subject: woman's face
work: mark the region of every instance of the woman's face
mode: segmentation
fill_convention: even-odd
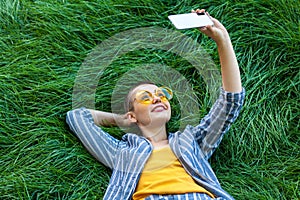
[[[133,111],[130,112],[134,113],[136,119],[139,126],[149,126],[147,125],[156,126],[160,126],[165,124],[170,120],[171,116],[171,109],[169,101],[166,100],[162,101],[159,97],[155,95],[155,91],[158,87],[156,85],[150,84],[145,84],[137,86],[132,92],[131,91],[130,97],[133,107]],[[135,100],[136,93],[143,90],[145,90],[150,92],[153,96],[154,97],[150,104],[144,104],[139,102]]]

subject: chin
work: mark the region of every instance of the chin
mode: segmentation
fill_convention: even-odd
[[[152,123],[159,124],[160,125],[164,125],[170,121],[170,117],[164,117],[166,116],[162,117],[164,116],[160,117],[152,118]]]

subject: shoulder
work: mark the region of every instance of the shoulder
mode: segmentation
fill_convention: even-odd
[[[179,130],[173,133],[169,133],[168,136],[169,139],[178,138],[182,138],[187,137],[189,138],[194,135],[195,130],[195,126],[189,125],[187,125],[183,130]]]

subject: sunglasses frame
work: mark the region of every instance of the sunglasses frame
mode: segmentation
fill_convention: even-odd
[[[167,101],[171,100],[173,97],[173,92],[169,87],[163,86],[161,87],[157,87],[159,88],[155,89],[154,93],[151,92],[147,90],[143,90],[136,92],[135,97],[131,103],[129,111],[132,111],[133,109],[133,102],[136,101],[139,103],[144,104],[150,104],[152,103],[154,99],[154,95],[160,98],[160,100],[164,102]],[[142,100],[143,97],[139,97],[141,96],[145,94],[145,93],[148,94],[149,99],[148,97],[146,100]],[[160,95],[163,94],[163,96]],[[161,92],[160,94],[158,93]]]

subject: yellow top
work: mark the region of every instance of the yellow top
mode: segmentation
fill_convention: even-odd
[[[180,194],[194,192],[207,194],[213,198],[214,198],[214,195],[196,183],[191,176],[187,173],[168,145],[168,146],[160,149],[154,149],[146,164],[142,173],[138,184],[135,192],[133,196],[133,200],[138,200],[143,199],[150,195],[155,194]]]

